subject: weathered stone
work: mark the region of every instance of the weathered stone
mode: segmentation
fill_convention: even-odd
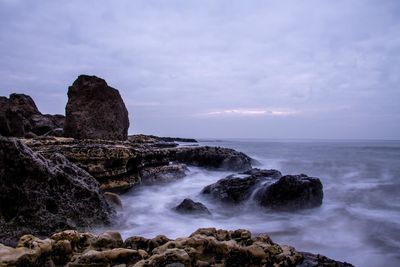
[[[265,170],[254,169],[238,174],[230,175],[220,180],[213,184],[207,186],[202,190],[202,194],[209,195],[214,198],[224,202],[231,203],[239,203],[249,198],[256,187],[258,185],[262,182],[266,181],[267,179],[272,181],[281,176],[280,172],[276,170]]]
[[[173,209],[180,213],[187,214],[204,214],[211,215],[211,213],[205,205],[199,202],[194,202],[193,200],[186,198],[177,206]]]
[[[287,175],[282,177],[277,181],[275,183],[263,185],[257,192],[255,196],[256,199],[260,205],[268,208],[282,210],[293,210],[317,207],[322,204],[323,196],[323,188],[322,184],[318,178],[309,177],[306,175],[302,174],[300,175]]]
[[[99,189],[99,185],[95,179],[86,172],[70,162],[63,156],[59,154],[55,154],[48,160],[33,151],[17,139],[0,137],[0,241],[9,244],[14,243],[17,237],[25,233],[40,234],[49,234],[54,231],[106,223],[110,222],[113,213]]]
[[[117,140],[126,140],[129,126],[128,112],[118,90],[107,85],[106,81],[95,76],[80,75],[68,89],[68,102],[66,108],[66,118],[64,130],[65,136],[80,139],[94,139]]]
[[[122,202],[118,195],[114,193],[109,192],[105,192],[104,195],[105,199],[107,200],[109,204],[113,206],[115,209],[122,210],[123,206],[122,207]]]
[[[4,136],[27,137],[33,137],[51,133],[52,130],[63,127],[65,118],[63,115],[43,115],[38,109],[30,96],[22,94],[11,94],[9,99],[5,97],[0,97],[0,134]]]
[[[187,169],[186,165],[182,164],[170,164],[162,166],[154,167],[150,167],[144,168],[140,170],[139,175],[141,179],[142,184],[147,185],[164,183],[174,181],[182,178],[186,176]]]

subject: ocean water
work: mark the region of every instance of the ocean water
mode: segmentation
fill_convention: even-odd
[[[186,236],[200,227],[213,227],[227,229],[245,228],[254,233],[268,233],[276,243],[292,245],[298,250],[322,254],[337,260],[346,261],[358,266],[400,266],[400,141],[333,141],[259,140],[201,140],[200,145],[219,146],[233,148],[243,152],[259,161],[260,165],[254,167],[279,170],[284,174],[305,174],[320,178],[324,187],[324,199],[321,207],[294,212],[275,212],[259,207],[252,201],[233,207],[227,207],[199,194],[203,187],[229,175],[231,172],[212,171],[191,167],[188,176],[178,181],[166,184],[138,188],[122,196],[124,209],[119,215],[119,221],[112,229],[120,231],[124,238],[134,235],[139,235],[151,238],[158,234],[163,234],[171,238]],[[213,214],[212,216],[190,216],[178,214],[170,210],[187,197],[205,204]]]

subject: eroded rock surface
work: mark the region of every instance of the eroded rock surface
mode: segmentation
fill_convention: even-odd
[[[106,81],[95,76],[80,75],[68,89],[68,102],[66,108],[66,118],[64,130],[64,136],[71,137],[78,139],[93,139],[116,140],[126,140],[129,126],[128,112],[124,103],[118,91],[107,84]]]
[[[114,266],[118,265],[135,267],[166,266],[181,266],[185,267],[204,266],[231,266],[235,267],[272,266],[322,266],[351,267],[351,264],[335,261],[320,255],[298,252],[292,247],[276,244],[266,235],[252,236],[249,231],[241,229],[233,231],[219,230],[212,228],[201,228],[188,237],[171,240],[163,236],[158,236],[152,239],[148,239],[141,237],[131,237],[123,242],[118,232],[109,232],[99,235],[94,235],[90,233],[82,233],[72,230],[57,233],[46,239],[40,239],[31,235],[22,236],[16,248],[0,245],[0,266],[50,266],[59,265],[78,266]]]
[[[0,242],[9,244],[15,242],[15,238],[24,233],[43,235],[60,230],[91,226],[110,222],[113,212],[100,191],[98,182],[88,173],[70,162],[62,154],[52,154],[47,160],[39,154],[34,152],[19,140],[14,138],[0,137]]]
[[[8,98],[4,97],[0,97],[0,134],[4,136],[25,137],[33,137],[47,134],[51,134],[53,130],[63,128],[65,119],[64,115],[56,115],[42,114],[38,109],[36,105],[30,96],[22,94],[11,94]]]

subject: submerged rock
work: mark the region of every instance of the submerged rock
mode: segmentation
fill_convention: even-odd
[[[66,118],[64,130],[65,136],[80,139],[94,139],[117,140],[127,140],[127,136],[129,125],[128,111],[118,91],[107,85],[106,81],[95,76],[80,75],[68,89],[68,102],[66,108]]]
[[[299,175],[287,175],[282,177],[275,183],[262,186],[257,192],[255,196],[256,199],[260,205],[269,208],[280,210],[293,210],[317,207],[322,204],[323,196],[323,187],[321,181],[317,178],[309,177],[306,175],[303,174]]]
[[[56,231],[66,229],[73,229],[79,227],[86,227],[110,222],[113,212],[100,191],[98,182],[88,173],[70,162],[60,154],[55,154],[46,159],[33,151],[17,139],[0,137],[0,242],[8,244],[15,242],[15,238],[24,233],[29,233],[43,235]]]
[[[265,266],[292,266],[296,267],[319,266],[352,267],[351,264],[335,261],[323,256],[297,251],[292,247],[276,244],[266,235],[252,236],[248,230],[240,229],[232,231],[220,230],[213,228],[200,228],[189,236],[172,240],[162,236],[158,236],[152,239],[148,239],[141,237],[130,237],[123,243],[118,232],[108,232],[97,236],[89,233],[80,233],[76,231],[66,231],[54,234],[50,239],[40,239],[31,235],[22,236],[16,248],[8,247],[0,244],[0,266],[54,266],[54,264],[72,266],[121,266],[145,267],[156,266],[233,266],[242,267]]]
[[[200,202],[194,202],[192,199],[186,198],[180,204],[174,208],[174,210],[180,213],[187,214],[204,214],[211,215],[211,213],[205,205]]]
[[[276,170],[265,170],[253,169],[242,173],[230,175],[225,178],[221,179],[215,183],[207,186],[202,189],[202,194],[209,195],[214,198],[224,202],[231,203],[240,203],[249,198],[256,187],[258,185],[262,182],[268,180],[266,179],[274,180],[277,178],[281,177],[281,173]]]
[[[29,138],[46,134],[46,133],[51,134],[54,129],[61,128],[64,126],[65,117],[62,115],[56,115],[42,114],[38,109],[32,98],[30,96],[22,94],[11,94],[9,98],[4,97],[0,97],[0,134],[4,136],[25,137],[29,137]]]

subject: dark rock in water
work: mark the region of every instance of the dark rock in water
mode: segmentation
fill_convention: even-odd
[[[252,159],[243,153],[236,151],[232,149],[217,147],[210,147],[206,146],[204,147],[184,147],[176,150],[176,160],[183,163],[190,165],[209,168],[225,170],[241,171],[251,169],[251,163]]]
[[[317,207],[322,204],[323,194],[323,188],[322,184],[318,178],[309,177],[306,175],[302,174],[300,175],[288,175],[281,177],[276,183],[263,185],[257,192],[255,196],[256,199],[261,206],[279,210],[293,210]]]
[[[116,209],[118,210],[122,210],[123,208],[122,202],[118,195],[114,193],[110,192],[106,192],[103,194],[108,203]]]
[[[11,94],[9,98],[4,97],[0,97],[0,134],[4,136],[26,137],[39,136],[49,132],[57,128],[63,128],[65,117],[61,115],[49,115],[47,114],[43,115],[38,109],[30,96],[22,94]]]
[[[281,173],[276,170],[267,170],[251,169],[251,170],[238,174],[230,175],[220,180],[213,184],[207,186],[202,190],[202,194],[206,194],[210,195],[214,198],[224,202],[239,203],[249,198],[256,187],[259,183],[268,179],[271,180],[281,177]]]
[[[72,229],[79,227],[86,227],[110,222],[113,212],[100,191],[98,182],[88,173],[70,162],[63,156],[59,154],[52,155],[48,160],[33,151],[17,139],[0,137],[0,242],[9,244],[15,242],[17,237],[25,233],[45,235],[57,230]]]
[[[80,139],[94,139],[117,140],[126,140],[129,126],[128,112],[124,103],[118,91],[107,85],[106,81],[95,76],[80,75],[68,90],[68,102],[66,108],[66,120],[64,130],[65,136]]]
[[[187,214],[206,214],[210,215],[211,213],[205,205],[199,202],[195,202],[191,199],[185,198],[180,204],[174,208],[177,212]]]
[[[149,167],[141,169],[139,173],[141,179],[141,183],[145,185],[165,183],[165,182],[169,182],[180,179],[186,176],[187,169],[186,165],[182,164],[171,164],[169,165],[160,166],[154,167]]]

